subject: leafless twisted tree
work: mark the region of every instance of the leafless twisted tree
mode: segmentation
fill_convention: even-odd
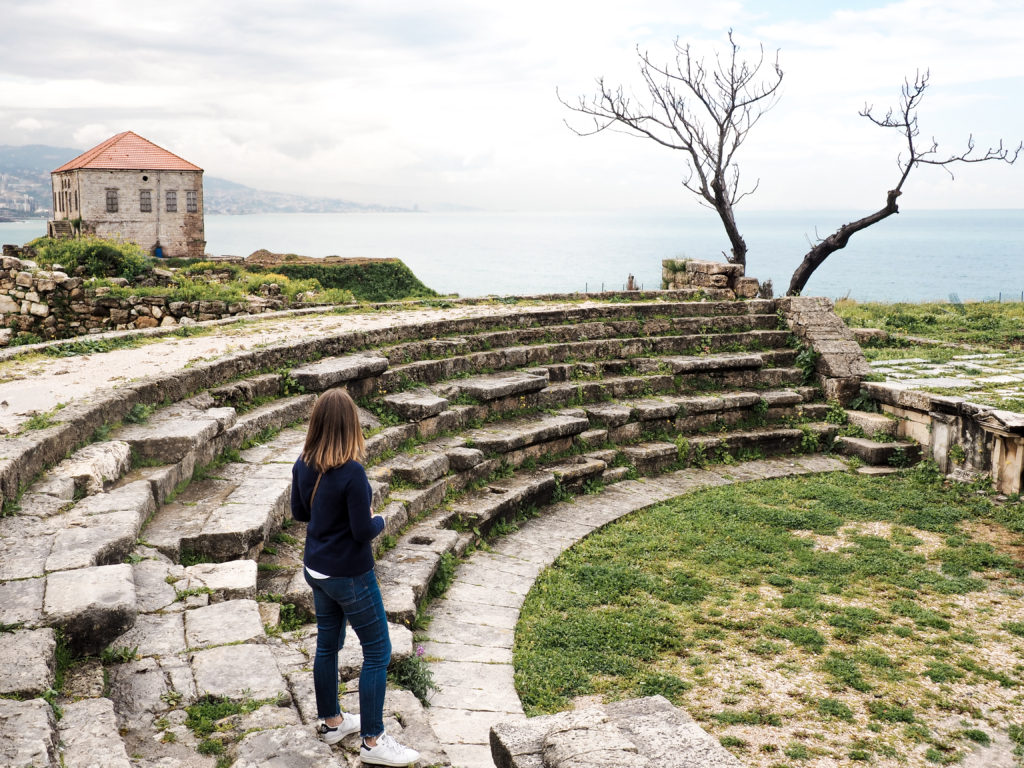
[[[713,64],[707,64],[676,38],[674,64],[660,66],[654,63],[649,54],[637,48],[641,75],[650,98],[650,104],[640,104],[621,87],[610,88],[601,77],[597,82],[597,94],[570,103],[558,96],[566,107],[594,119],[591,128],[579,129],[567,124],[577,135],[592,135],[610,129],[652,140],[663,146],[684,152],[687,160],[687,173],[682,183],[703,204],[714,209],[721,220],[731,244],[730,263],[746,264],[747,247],[736,224],[733,209],[742,199],[756,190],[756,182],[748,189],[741,189],[736,154],[751,130],[765,113],[776,103],[783,74],[777,59],[766,64],[763,47],[756,61],[743,59],[730,29],[728,54],[724,57],[716,55]]]
[[[934,138],[923,146],[919,144],[918,108],[929,85],[929,70],[923,73],[917,72],[913,81],[905,80],[901,93],[898,110],[889,109],[883,118],[876,117],[872,106],[867,105],[859,114],[878,126],[897,130],[906,140],[906,152],[899,155],[897,161],[900,174],[897,184],[887,192],[885,205],[877,211],[857,220],[841,226],[832,234],[816,243],[804,257],[792,276],[787,295],[798,295],[804,288],[811,275],[832,253],[845,247],[854,234],[898,212],[897,198],[902,194],[903,186],[913,170],[920,165],[940,166],[953,176],[949,166],[959,163],[974,163],[998,160],[1013,165],[1024,147],[1024,141],[1013,149],[1005,148],[1001,140],[998,145],[976,153],[973,135],[969,136],[965,150],[945,157],[938,154],[938,145]]]
[[[748,61],[739,55],[739,47],[729,31],[727,56],[716,56],[712,66],[675,40],[675,65],[657,66],[648,53],[638,50],[640,72],[651,102],[641,104],[620,87],[610,88],[601,77],[596,94],[570,103],[558,97],[567,108],[592,118],[592,126],[583,130],[566,123],[577,135],[592,135],[609,129],[621,131],[685,153],[688,168],[682,184],[705,205],[714,209],[722,222],[731,245],[730,262],[746,265],[747,247],[737,227],[733,209],[743,198],[757,190],[758,183],[742,191],[736,153],[760,118],[777,103],[783,74],[777,58],[767,64],[762,46],[757,60]],[[800,294],[813,272],[834,252],[845,247],[854,234],[898,212],[897,200],[910,173],[920,165],[942,166],[949,174],[953,164],[998,161],[1014,164],[1024,147],[1023,143],[1010,150],[1002,144],[977,153],[972,135],[964,151],[941,157],[936,141],[919,145],[918,108],[930,81],[928,71],[904,82],[898,109],[877,118],[871,105],[859,113],[880,127],[895,129],[906,139],[906,151],[896,158],[900,176],[895,187],[887,192],[884,208],[843,226],[813,245],[792,275],[788,295]]]

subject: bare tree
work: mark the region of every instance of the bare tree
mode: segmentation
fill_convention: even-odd
[[[747,247],[736,224],[733,209],[743,198],[756,190],[758,184],[741,191],[739,168],[734,158],[752,128],[776,102],[783,75],[777,58],[766,66],[763,47],[756,61],[748,61],[739,55],[739,48],[730,29],[728,54],[723,57],[716,54],[713,65],[707,65],[676,38],[674,65],[659,66],[653,63],[649,54],[637,48],[641,74],[650,98],[650,104],[638,105],[634,97],[627,96],[622,87],[610,88],[602,78],[597,80],[598,91],[592,98],[581,97],[574,104],[559,98],[570,109],[594,119],[592,127],[583,131],[568,125],[577,135],[590,135],[617,128],[630,135],[650,139],[663,146],[684,152],[687,159],[687,173],[682,183],[703,204],[715,210],[725,229],[731,245],[730,263],[746,264]]]
[[[833,253],[845,247],[854,234],[898,212],[897,200],[912,170],[921,165],[941,166],[952,176],[949,166],[958,163],[974,163],[999,160],[1013,165],[1024,146],[1024,141],[1012,150],[1004,147],[1002,141],[995,147],[990,147],[983,153],[975,153],[974,136],[969,137],[964,151],[944,157],[939,155],[937,142],[933,139],[923,147],[918,144],[919,131],[917,111],[929,83],[929,71],[917,73],[913,81],[906,80],[901,90],[899,110],[890,109],[883,118],[876,117],[871,106],[866,105],[859,114],[878,126],[895,129],[906,139],[906,154],[900,154],[897,159],[900,176],[895,187],[887,192],[885,205],[881,209],[862,218],[841,226],[832,234],[816,243],[804,257],[792,276],[787,295],[800,295],[812,273]]]

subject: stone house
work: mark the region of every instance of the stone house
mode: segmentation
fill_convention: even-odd
[[[201,258],[205,252],[202,169],[130,131],[114,136],[51,172],[55,220],[49,222],[48,233],[51,237],[67,237],[90,233],[103,237],[133,241],[152,254],[160,256]]]

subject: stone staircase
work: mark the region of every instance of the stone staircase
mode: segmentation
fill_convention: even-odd
[[[437,582],[466,551],[521,516],[543,514],[547,504],[642,475],[828,449],[842,427],[825,419],[831,410],[795,363],[798,353],[771,300],[742,301],[654,301],[585,305],[306,340],[220,360],[163,379],[144,381],[110,399],[73,411],[67,422],[28,442],[16,440],[4,491],[20,477],[23,490],[15,512],[0,519],[0,694],[18,698],[0,699],[0,754],[13,765],[73,764],[100,742],[111,766],[214,766],[218,753],[257,766],[289,752],[308,755],[308,765],[347,765],[356,760],[350,751],[331,749],[317,741],[310,666],[316,626],[293,627],[293,618],[313,611],[301,568],[302,524],[291,525],[288,509],[292,469],[317,392],[344,385],[361,405],[374,507],[388,523],[377,543],[378,570],[397,665],[415,655],[413,629]],[[424,765],[451,763],[416,698],[405,690],[388,693],[388,729],[424,752]],[[186,708],[209,697],[244,703],[247,711],[224,725],[212,743],[186,726]],[[59,723],[44,699],[55,700],[58,673],[65,685],[91,691],[78,702],[65,701]],[[352,697],[359,664],[358,645],[350,642],[339,665]],[[51,465],[28,484],[33,462]],[[839,437],[841,449],[854,451],[858,438]]]

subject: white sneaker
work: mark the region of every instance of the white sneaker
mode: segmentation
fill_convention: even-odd
[[[332,745],[337,743],[347,736],[359,732],[361,727],[360,717],[358,714],[342,713],[343,718],[342,723],[334,727],[330,727],[323,723],[318,727],[318,732],[326,744]]]
[[[420,752],[399,744],[396,740],[385,732],[376,738],[376,745],[372,748],[367,746],[364,740],[360,752],[360,758],[363,763],[376,765],[393,766],[406,766],[415,762],[420,758]]]

